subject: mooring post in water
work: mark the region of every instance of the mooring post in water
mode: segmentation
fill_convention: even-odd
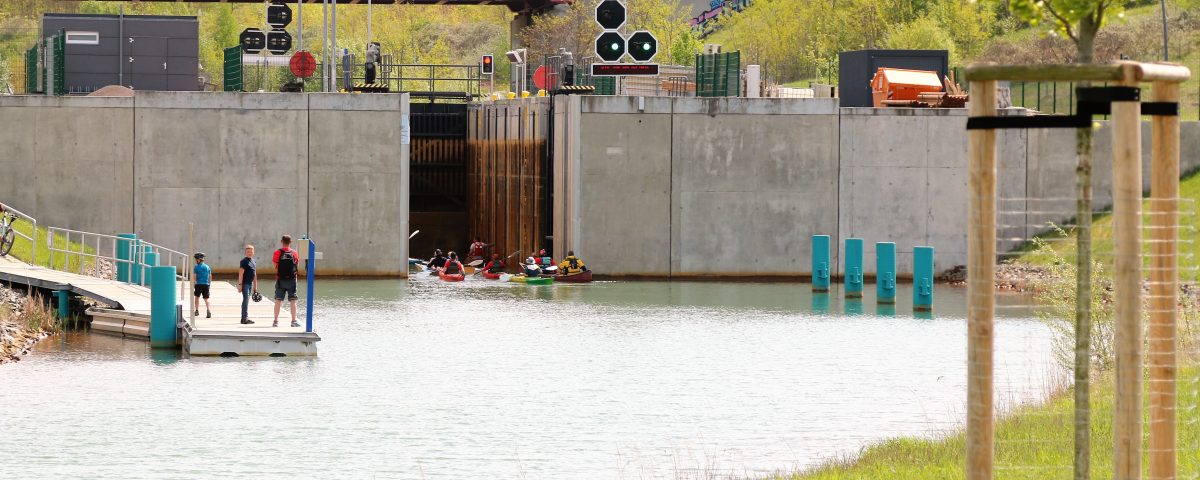
[[[828,292],[830,285],[830,235],[814,235],[812,238],[812,288],[814,292]]]
[[[154,266],[147,269],[150,278],[151,298],[151,317],[150,334],[151,348],[175,348],[177,322],[176,293],[176,269],[172,266]]]
[[[60,320],[68,318],[70,313],[70,292],[65,290],[55,290],[52,294],[57,301],[57,316]]]
[[[877,303],[895,303],[896,299],[896,246],[894,242],[876,242],[876,277]]]
[[[143,257],[144,268],[141,280],[144,287],[150,285],[151,280],[150,275],[151,269],[158,266],[158,254],[153,251],[151,246],[143,246],[144,250]]]
[[[313,332],[313,309],[315,292],[314,291],[315,265],[316,257],[315,253],[316,245],[314,241],[310,238],[304,237],[309,241],[306,265],[306,278],[307,282],[306,299],[306,332],[310,333]]]
[[[126,283],[130,282],[130,263],[127,262],[133,258],[132,249],[137,237],[137,234],[128,233],[117,235],[115,250],[116,261],[116,277],[117,281]]]
[[[914,248],[913,299],[913,305],[914,311],[927,311],[932,310],[933,302],[934,274],[934,247],[919,246]]]
[[[849,238],[845,240],[844,282],[845,286],[845,297],[850,298],[861,298],[863,293],[863,254],[864,240],[859,238]]]
[[[142,285],[143,284],[144,258],[145,246],[142,245],[140,239],[133,239],[130,245],[129,256],[130,261],[128,275],[128,283]]]

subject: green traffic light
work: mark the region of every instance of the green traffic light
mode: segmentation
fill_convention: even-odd
[[[648,51],[651,49],[651,45],[648,43],[644,43],[643,46],[643,50]]]
[[[620,47],[618,43],[612,43],[611,46],[611,50],[616,51],[618,51]]]

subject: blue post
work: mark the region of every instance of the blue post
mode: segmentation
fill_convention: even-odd
[[[812,288],[814,292],[828,292],[830,284],[830,236],[826,235],[813,235],[812,240]]]
[[[896,245],[892,242],[876,242],[876,273],[877,301],[880,303],[895,303],[896,299]]]
[[[149,286],[151,283],[150,273],[152,268],[158,266],[158,254],[152,251],[150,247],[144,247],[143,259],[144,267],[142,278],[142,285]]]
[[[313,333],[313,315],[314,293],[315,257],[315,243],[312,239],[308,239],[309,244],[306,271],[307,288],[306,295],[306,332]]]
[[[914,247],[913,305],[915,311],[927,311],[932,310],[933,302],[934,268],[934,247]]]
[[[57,301],[57,318],[61,319],[65,319],[69,317],[70,309],[70,292],[65,290],[57,290],[52,293]]]
[[[150,277],[151,297],[151,317],[150,334],[151,346],[157,348],[174,348],[176,344],[177,314],[176,268],[169,266],[156,266],[147,268]]]
[[[864,243],[863,239],[857,238],[850,238],[845,240],[845,255],[844,272],[845,296],[848,298],[861,298],[863,291],[863,251]]]
[[[132,256],[132,249],[137,237],[137,234],[119,234],[116,243],[116,257],[118,261],[116,267],[116,277],[118,282],[130,282],[130,265],[124,261],[130,260]]]
[[[129,283],[141,285],[145,284],[144,278],[145,262],[145,252],[150,251],[150,247],[142,245],[140,240],[134,240],[131,250],[131,264],[129,274]]]

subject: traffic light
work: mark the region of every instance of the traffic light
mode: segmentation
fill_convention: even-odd
[[[596,22],[605,30],[617,30],[626,23],[626,9],[623,3],[618,0],[603,0],[596,6]]]
[[[658,43],[655,37],[649,31],[636,31],[628,38],[628,49],[630,57],[637,62],[647,62],[653,59],[657,52]]]
[[[493,55],[483,55],[481,62],[481,73],[484,75],[492,75],[494,71]]]
[[[626,41],[618,32],[612,31],[607,31],[600,34],[596,40],[596,53],[604,62],[619,62],[626,52]]]

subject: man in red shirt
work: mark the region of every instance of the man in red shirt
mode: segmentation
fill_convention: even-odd
[[[296,292],[298,272],[298,262],[299,256],[298,252],[290,248],[292,238],[286,234],[281,237],[281,247],[274,252],[272,260],[276,268],[277,274],[274,297],[275,301],[273,326],[277,327],[279,314],[285,295],[290,302],[291,327],[299,327],[296,317],[297,305],[296,307],[297,296]]]

